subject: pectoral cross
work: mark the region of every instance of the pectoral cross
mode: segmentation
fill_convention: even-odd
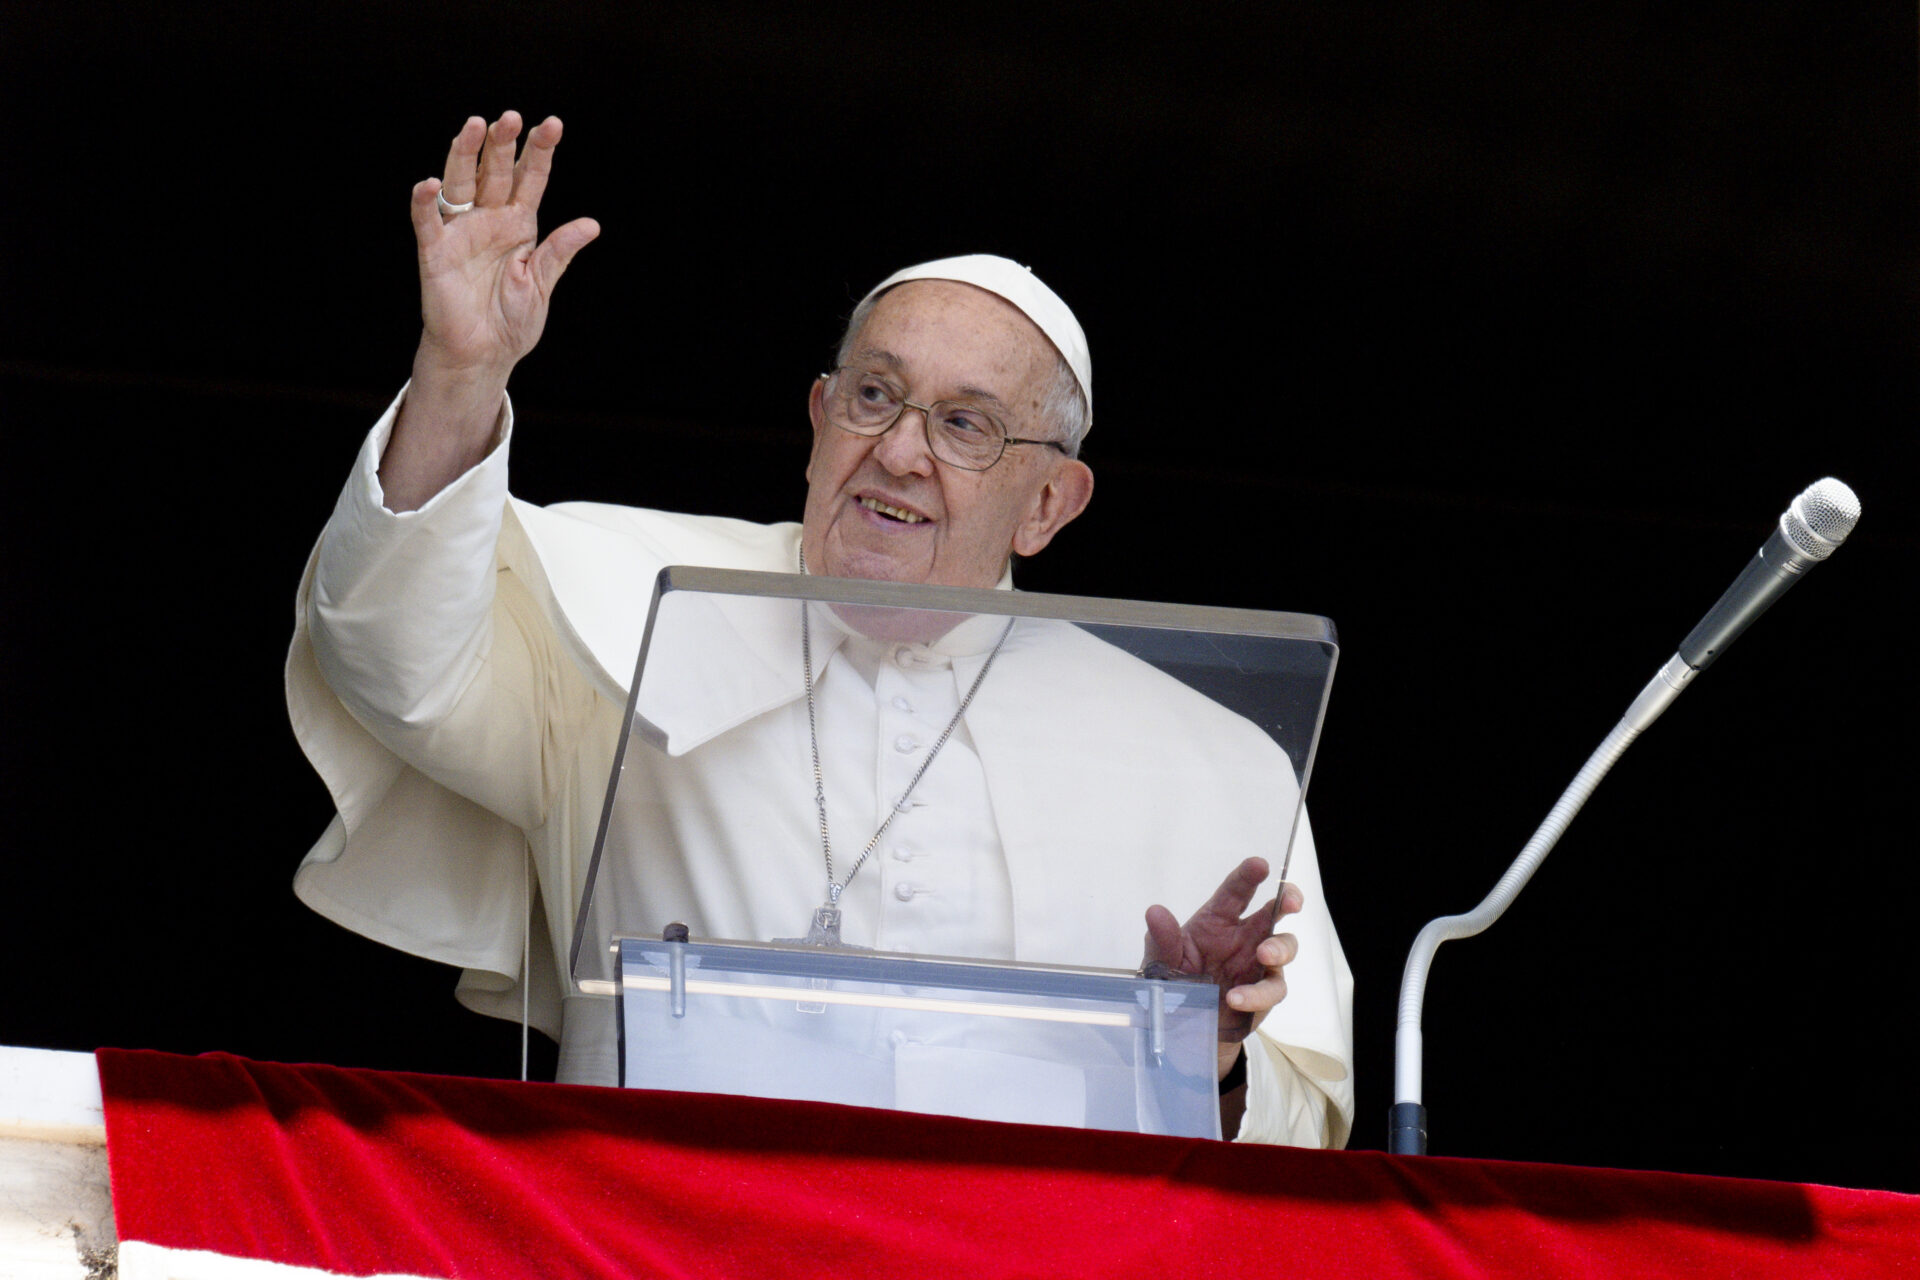
[[[805,945],[821,947],[842,947],[841,932],[842,911],[835,905],[821,905],[813,914],[809,930],[805,938],[800,940]]]
[[[795,946],[808,946],[826,949],[840,949],[863,950],[868,948],[853,947],[843,942],[841,933],[842,919],[842,910],[831,903],[816,908],[811,919],[808,932],[804,937],[771,939],[777,944]]]

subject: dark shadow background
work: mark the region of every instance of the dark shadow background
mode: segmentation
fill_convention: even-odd
[[[1344,644],[1312,795],[1330,896],[1359,979],[1360,1147],[1383,1145],[1398,972],[1420,923],[1477,902],[1635,693],[1739,569],[1793,493],[1826,473],[1855,485],[1866,513],[1849,546],[1743,640],[1623,760],[1511,914],[1491,934],[1441,951],[1426,1009],[1435,1152],[1920,1189],[1912,1093],[1915,693],[1903,623],[1915,586],[1916,18],[1911,4],[1598,4],[1517,17],[1475,2],[1040,8],[992,2],[929,18],[884,4],[421,4],[8,5],[0,61],[10,135],[0,276],[0,395],[11,479],[0,515],[0,740],[10,824],[0,1042],[83,1049],[102,1043],[461,1073],[515,1073],[518,1032],[457,1010],[450,972],[379,949],[304,912],[288,883],[330,807],[287,730],[278,687],[297,574],[364,431],[405,377],[417,325],[406,195],[470,111],[567,119],[548,223],[591,212],[606,228],[565,282],[544,344],[516,378],[518,491],[778,519],[799,513],[806,391],[854,298],[900,263],[979,249],[1030,261],[1080,312],[1097,358],[1096,504],[1021,580],[1032,589],[1326,613]]]

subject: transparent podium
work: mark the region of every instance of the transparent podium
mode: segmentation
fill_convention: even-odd
[[[570,949],[576,990],[615,1001],[623,1085],[837,1102],[1002,1120],[1217,1138],[1218,989],[1211,980],[1142,961],[1143,912],[1157,902],[1185,920],[1247,856],[1264,857],[1273,873],[1256,902],[1265,903],[1285,877],[1337,654],[1332,623],[1312,616],[673,566],[659,575]]]

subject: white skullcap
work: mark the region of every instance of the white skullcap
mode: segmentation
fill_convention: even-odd
[[[1042,331],[1073,371],[1085,401],[1090,425],[1092,417],[1091,364],[1087,339],[1068,305],[1028,268],[998,255],[974,254],[929,261],[895,272],[870,291],[863,303],[899,283],[923,279],[948,280],[969,284],[995,294],[1020,310]]]

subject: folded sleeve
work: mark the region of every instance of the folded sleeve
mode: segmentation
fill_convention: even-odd
[[[487,458],[416,511],[395,514],[385,507],[378,471],[405,390],[365,440],[318,546],[301,593],[304,609],[296,624],[307,630],[321,675],[355,718],[373,729],[418,727],[444,719],[485,656],[490,642],[496,549],[507,499],[507,439],[503,436]]]
[[[558,642],[526,586],[499,565],[498,550],[508,500],[506,474],[511,410],[503,410],[500,442],[486,459],[416,512],[397,514],[385,509],[377,470],[405,391],[368,435],[302,580],[285,680],[295,736],[334,798],[338,816],[296,873],[295,893],[320,914],[384,944],[469,970],[465,985],[499,989],[520,981],[521,947],[531,913],[526,830],[538,825],[564,771],[569,742],[590,715],[594,694],[557,652]],[[558,1030],[558,975],[534,974],[537,1026]]]

